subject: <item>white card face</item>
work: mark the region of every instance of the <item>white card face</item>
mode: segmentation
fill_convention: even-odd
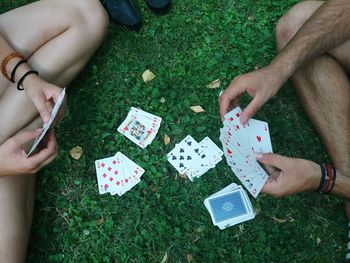
[[[268,124],[265,122],[254,119],[250,119],[247,126],[247,132],[248,138],[251,148],[254,152],[265,153],[272,153],[272,147],[269,133]]]
[[[114,188],[113,184],[115,183],[115,179],[113,174],[115,170],[115,169],[112,168],[111,163],[113,161],[113,157],[103,158],[105,159],[96,160],[95,163],[96,172],[97,174],[97,178],[99,193],[102,194],[112,191],[111,190],[113,186]]]
[[[240,117],[242,113],[241,109],[237,107],[233,110],[225,115],[224,120],[224,127],[220,131],[220,140],[223,146],[223,151],[227,161],[234,173],[249,192],[249,193],[255,197],[258,195],[268,178],[268,176],[265,171],[256,160],[254,153],[255,149],[264,150],[272,150],[267,123],[251,119],[247,125],[242,125],[240,122]]]
[[[32,146],[27,156],[28,157],[33,153],[39,144],[42,140],[53,123],[54,120],[61,106],[65,96],[65,88],[64,88],[60,95],[60,96],[55,105],[51,113],[49,121],[46,123],[44,123],[42,128],[43,130],[40,134],[34,141]]]
[[[200,144],[202,143],[211,150],[213,154],[214,162],[215,165],[222,160],[223,151],[208,137],[205,137],[200,143]]]
[[[167,155],[168,160],[174,167],[179,173],[183,174],[197,161],[200,156],[201,152],[200,145],[189,135],[188,135],[170,152]]]

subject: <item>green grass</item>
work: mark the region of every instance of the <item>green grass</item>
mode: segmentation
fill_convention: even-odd
[[[91,61],[68,90],[68,109],[65,119],[56,129],[60,146],[57,160],[38,174],[35,215],[29,249],[28,262],[160,262],[167,252],[169,262],[187,262],[190,254],[196,262],[341,262],[345,256],[346,224],[342,202],[336,198],[314,194],[303,194],[281,199],[261,195],[252,203],[259,213],[254,220],[222,231],[212,225],[209,214],[202,202],[205,198],[233,181],[238,182],[224,160],[194,184],[179,177],[164,157],[182,138],[189,134],[199,141],[207,135],[219,144],[219,130],[221,123],[218,112],[218,90],[208,90],[205,85],[220,77],[224,88],[238,74],[266,65],[275,56],[274,39],[274,27],[279,17],[298,1],[292,0],[281,1],[195,0],[173,1],[173,9],[168,16],[157,17],[149,11],[143,1],[139,0],[137,5],[143,18],[143,27],[141,33],[125,32],[111,23],[106,39]],[[317,161],[327,158],[325,150],[299,104],[291,86],[288,84],[258,112],[256,118],[268,121],[274,151],[285,155],[305,158]],[[146,170],[141,183],[121,198],[98,194],[93,160],[113,155],[118,151],[123,152]],[[154,142],[146,149],[141,149],[117,132],[116,128],[125,117],[131,106],[136,106],[163,117],[164,121]],[[71,159],[68,151],[76,145],[82,146],[84,151],[82,158],[78,161]],[[146,85],[142,80],[141,75],[145,69],[151,69],[157,77]],[[188,107],[198,104],[205,108],[206,112],[196,115]],[[6,1],[2,6],[7,10],[27,1]],[[166,133],[171,139],[171,143],[165,147],[162,140]],[[273,218],[286,219],[283,223]]]

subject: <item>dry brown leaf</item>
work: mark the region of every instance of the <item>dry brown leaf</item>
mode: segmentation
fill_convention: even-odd
[[[193,256],[191,254],[187,254],[187,261],[189,262],[193,261]]]
[[[209,84],[208,83],[207,88],[211,89],[215,89],[220,87],[221,86],[221,82],[220,79],[217,79],[215,80]]]
[[[288,219],[282,219],[272,216],[270,217],[275,221],[279,223],[284,223],[288,221]]]
[[[81,146],[77,146],[73,148],[70,151],[70,153],[71,157],[75,159],[75,160],[79,160],[83,152],[83,150]]]
[[[179,173],[179,177],[183,179],[188,179],[187,175],[185,174],[183,174]]]
[[[147,69],[142,75],[143,81],[146,83],[154,79],[155,77],[155,75],[151,71]]]
[[[171,141],[169,136],[166,134],[164,136],[164,145],[168,145],[170,142]]]
[[[96,220],[96,225],[99,226],[103,224],[104,223],[104,219],[102,218],[100,218]]]
[[[168,256],[167,252],[166,252],[163,257],[160,263],[166,263],[168,260]]]
[[[190,109],[196,113],[204,112],[205,110],[199,105],[195,106],[190,107]]]

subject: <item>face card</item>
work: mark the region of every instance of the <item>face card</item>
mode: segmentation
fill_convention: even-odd
[[[184,174],[197,160],[200,156],[201,152],[201,148],[199,144],[189,135],[188,135],[170,152],[167,155],[168,160],[174,167],[179,173]]]
[[[64,88],[60,95],[60,96],[51,112],[50,118],[48,122],[43,124],[42,131],[39,136],[35,139],[31,148],[27,156],[28,158],[35,150],[46,134],[49,129],[52,125],[55,118],[61,106],[65,96],[65,88]]]
[[[247,125],[247,134],[249,142],[250,145],[253,152],[268,153],[272,153],[272,147],[269,133],[268,124],[265,122],[254,119],[250,119]]]
[[[141,120],[136,119],[135,117],[129,114],[128,116],[118,128],[118,131],[142,148],[145,148],[148,144],[148,142],[151,142],[154,138],[156,134],[155,130],[148,125],[144,122],[142,124]]]

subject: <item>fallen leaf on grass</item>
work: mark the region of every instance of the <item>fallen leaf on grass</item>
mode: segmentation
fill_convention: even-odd
[[[190,109],[196,113],[204,112],[205,110],[199,105],[195,106],[190,107]]]
[[[154,79],[155,77],[155,75],[151,71],[147,69],[142,75],[143,81],[146,83]]]
[[[96,225],[99,226],[103,224],[104,223],[104,219],[102,218],[100,218],[96,220]]]
[[[185,174],[183,174],[179,173],[179,177],[183,179],[188,179],[187,175]]]
[[[271,219],[272,219],[277,222],[280,223],[284,223],[288,221],[288,219],[282,219],[272,216],[271,215]]]
[[[191,254],[187,254],[187,261],[189,262],[193,261],[193,256]]]
[[[221,86],[221,82],[220,79],[217,79],[215,80],[209,84],[208,83],[207,88],[211,89],[215,89],[220,87]]]
[[[321,242],[321,240],[318,236],[316,239],[317,244],[318,246]]]
[[[168,145],[170,142],[171,141],[168,135],[166,133],[164,136],[164,145]]]
[[[163,257],[160,263],[166,263],[168,260],[168,256],[167,252],[166,252]]]
[[[73,148],[70,151],[70,153],[71,157],[75,159],[75,160],[79,160],[83,152],[83,150],[81,146],[77,146]]]

